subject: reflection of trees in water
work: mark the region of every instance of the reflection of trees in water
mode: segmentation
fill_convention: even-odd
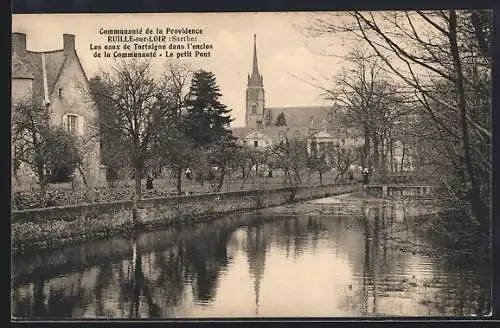
[[[140,242],[136,239],[130,241],[133,246],[133,254],[124,258],[115,265],[108,262],[100,264],[95,278],[87,277],[85,284],[80,278],[84,275],[89,275],[90,269],[82,270],[79,279],[69,273],[64,276],[71,280],[70,284],[77,286],[73,290],[67,282],[63,289],[56,290],[51,288],[57,278],[35,280],[32,296],[22,297],[13,292],[12,301],[17,317],[68,317],[77,316],[80,309],[91,310],[88,304],[94,305],[95,315],[99,317],[113,316],[128,317],[170,317],[175,307],[179,305],[184,295],[187,282],[192,282],[195,296],[201,302],[209,302],[214,296],[219,273],[228,263],[226,248],[227,239],[232,231],[232,226],[202,224],[196,226],[179,229],[174,233],[158,234],[152,234],[150,240],[142,234]]]
[[[442,288],[433,288],[433,292],[428,300],[440,313],[462,316],[468,316],[472,314],[479,315],[489,314],[491,310],[491,276],[490,269],[484,258],[473,256],[470,254],[458,254],[441,256],[437,262],[438,269],[441,273],[439,281],[435,280],[428,283],[431,288],[438,284]]]
[[[79,273],[75,273],[70,277],[71,285],[66,288],[62,288],[59,286],[54,286],[46,283],[44,279],[40,278],[35,281],[33,285],[33,305],[31,313],[24,314],[29,317],[54,317],[52,318],[63,317],[68,318],[78,314],[78,309],[87,306],[90,302],[89,295],[85,293],[82,283],[83,274]]]
[[[265,230],[270,229],[274,229],[274,233],[268,234],[269,238],[268,242],[274,241],[278,247],[285,250],[285,254],[288,258],[293,251],[293,257],[296,258],[300,256],[306,248],[314,251],[317,247],[322,233],[328,230],[326,226],[328,224],[324,218],[311,216],[303,217],[282,218],[282,219],[266,223]]]
[[[359,284],[346,288],[352,297],[344,305],[356,313],[373,314],[381,310],[381,294],[390,287],[386,277],[405,274],[411,269],[411,251],[403,252],[394,237],[415,238],[414,233],[407,228],[417,222],[412,216],[404,212],[405,206],[379,203],[363,205],[360,217],[347,218],[311,216],[289,218],[281,217],[271,220],[267,217],[263,218],[224,220],[139,235],[135,243],[135,257],[129,255],[116,263],[101,262],[94,282],[82,282],[82,275],[88,275],[88,269],[79,275],[68,274],[71,283],[66,290],[51,288],[54,279],[47,280],[41,277],[32,281],[34,286],[29,295],[22,296],[13,289],[13,315],[20,317],[50,317],[78,315],[80,309],[93,310],[87,305],[94,304],[95,316],[150,317],[167,317],[176,316],[176,311],[192,285],[194,298],[201,303],[210,302],[215,296],[220,273],[228,264],[227,245],[231,235],[242,225],[246,226],[246,249],[250,273],[253,278],[257,311],[259,301],[261,280],[264,274],[266,255],[270,242],[294,256],[299,258],[303,251],[314,252],[322,239],[334,241],[337,257],[341,251],[351,257],[354,272],[360,273]],[[478,313],[488,312],[491,304],[489,279],[482,279],[481,271],[489,262],[480,263],[476,257],[467,257],[455,254],[443,257],[438,262],[438,274],[447,284],[434,288],[431,283],[426,292],[430,297],[430,306],[445,314],[467,314],[472,311]],[[357,240],[358,233],[348,232],[348,229],[364,233],[362,241]],[[349,243],[344,243],[342,237],[349,233]],[[70,290],[70,285],[77,286]]]
[[[488,268],[489,261],[475,253],[461,254],[459,245],[455,245],[453,252],[442,255],[435,261],[428,257],[426,250],[435,246],[434,254],[440,254],[435,244],[430,239],[432,235],[416,235],[412,228],[423,224],[418,217],[410,215],[405,207],[391,202],[387,207],[383,205],[363,207],[364,247],[362,267],[354,271],[362,273],[359,292],[354,291],[352,298],[346,298],[345,306],[355,311],[358,307],[363,314],[374,315],[381,310],[391,311],[391,309],[377,309],[377,301],[381,296],[396,297],[398,292],[406,292],[416,302],[415,306],[429,306],[429,314],[434,313],[438,315],[460,315],[481,314],[489,311],[491,304]],[[398,211],[403,215],[400,220],[394,216]],[[419,275],[425,277],[420,280]],[[414,244],[408,242],[413,240]]]
[[[199,302],[207,302],[214,298],[220,271],[228,265],[228,258],[226,244],[232,231],[224,230],[215,230],[199,235],[195,238],[187,239],[182,248],[182,254],[186,267],[186,272],[189,277],[195,279],[195,296]]]
[[[456,315],[468,315],[473,314],[482,315],[491,311],[491,272],[490,239],[482,236],[479,230],[479,225],[472,222],[468,215],[458,209],[447,212],[424,216],[420,219],[421,223],[414,225],[416,234],[429,245],[436,260],[436,264],[441,275],[440,281],[434,281],[426,282],[431,288],[438,283],[445,286],[441,288],[433,288],[434,293],[427,301],[432,303],[436,309],[442,313]]]
[[[204,230],[192,230],[188,233],[182,233],[181,237],[176,240],[175,245],[166,250],[159,250],[155,252],[155,263],[149,263],[155,274],[144,274],[143,254],[138,252],[135,259],[134,276],[130,281],[132,289],[132,297],[130,317],[140,317],[139,308],[140,296],[144,296],[148,310],[147,317],[169,317],[175,315],[174,308],[180,304],[184,296],[186,286],[188,282],[192,282],[194,296],[197,301],[205,303],[210,301],[214,298],[218,279],[220,272],[228,264],[226,246],[230,231],[226,229],[219,230],[211,229],[209,225],[204,225]],[[157,276],[156,280],[150,276]]]
[[[407,254],[403,254],[392,238],[397,234],[406,233],[401,225],[406,223],[406,214],[403,207],[398,207],[392,202],[367,203],[362,202],[360,212],[360,231],[363,236],[358,258],[353,260],[354,272],[359,274],[357,282],[353,285],[346,286],[347,293],[342,302],[342,308],[366,316],[380,315],[378,312],[391,311],[391,309],[380,307],[380,298],[388,296],[397,297],[393,292],[401,291],[405,283],[405,279],[401,279],[401,275],[407,272]]]
[[[101,267],[97,277],[97,281],[94,290],[95,297],[96,303],[96,316],[101,317],[105,317],[105,308],[104,293],[106,286],[110,284],[114,277],[113,267],[112,267],[111,263],[104,263]]]

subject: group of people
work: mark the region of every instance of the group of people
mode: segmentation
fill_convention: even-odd
[[[153,187],[153,182],[154,178],[152,174],[149,174],[146,179],[146,188],[147,190],[151,190],[155,187]],[[188,180],[192,180],[193,176],[192,170],[189,168],[188,167],[185,171],[185,175]]]
[[[369,182],[369,177],[370,173],[368,168],[364,168],[362,172],[363,178],[363,184],[368,184]],[[352,171],[349,171],[348,176],[349,180],[352,181],[354,179]]]

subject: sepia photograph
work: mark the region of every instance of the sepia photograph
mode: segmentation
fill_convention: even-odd
[[[180,319],[482,317],[492,316],[492,64],[493,12],[489,10],[445,10],[385,11],[52,14],[12,14],[11,43],[11,317],[12,321],[112,319]]]

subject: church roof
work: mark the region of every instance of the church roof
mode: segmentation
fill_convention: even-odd
[[[286,125],[291,128],[304,128],[302,127],[311,128],[318,128],[323,120],[327,120],[329,115],[331,111],[331,107],[325,106],[308,107],[304,106],[305,107],[279,107],[265,108],[265,111],[271,112],[271,122],[274,123],[279,114],[283,113],[285,117]],[[311,127],[311,121],[312,119],[313,126]]]
[[[274,143],[281,141],[282,137],[286,136],[289,138],[302,138],[310,136],[313,132],[307,127],[299,127],[277,126],[264,126],[260,127],[252,128],[242,127],[238,127],[232,129],[234,135],[240,139],[251,139],[253,138],[260,139],[264,136]]]

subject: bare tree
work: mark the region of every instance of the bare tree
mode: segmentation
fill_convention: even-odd
[[[49,106],[44,106],[40,97],[33,93],[31,93],[16,103],[12,111],[12,122],[13,172],[16,177],[17,171],[22,165],[26,165],[37,175],[41,196],[45,195],[47,185],[50,173],[55,174],[64,169],[66,178],[71,179],[74,171],[79,168],[85,183],[85,179],[81,167],[82,160],[80,151],[77,146],[77,140],[70,134],[56,126],[53,126],[50,121],[50,111]]]
[[[169,99],[165,114],[163,118],[162,128],[155,136],[153,151],[158,158],[160,165],[169,167],[173,171],[176,182],[177,194],[182,194],[182,176],[186,168],[192,166],[192,162],[195,157],[192,153],[195,151],[193,142],[187,136],[185,132],[186,101],[189,96],[189,86],[192,75],[192,71],[189,66],[171,63],[167,63],[164,70],[162,87],[164,91],[165,97]]]
[[[307,141],[295,138],[288,138],[285,134],[284,140],[275,145],[271,149],[271,155],[273,159],[273,166],[282,169],[285,174],[285,184],[295,188],[302,183],[302,178],[301,173],[302,169],[306,167],[307,163]]]
[[[169,108],[170,99],[166,98],[160,85],[151,75],[149,62],[143,61],[130,60],[121,62],[112,68],[110,72],[100,77],[104,86],[103,90],[107,93],[98,95],[104,98],[110,104],[116,118],[112,128],[118,129],[126,146],[125,150],[129,161],[129,165],[133,172],[135,183],[135,195],[134,200],[141,199],[141,181],[146,161],[150,154],[152,142],[154,137],[162,127],[162,119]]]
[[[30,94],[18,102],[14,107],[12,113],[12,144],[14,148],[13,165],[15,175],[17,170],[24,162],[30,167],[36,175],[40,186],[41,194],[45,194],[47,179],[45,167],[46,163],[45,143],[50,132],[50,114],[48,106],[43,106],[35,94]]]
[[[319,17],[310,31],[317,34],[341,33],[364,43],[372,49],[390,73],[404,84],[408,93],[412,93],[419,106],[433,125],[435,130],[448,145],[442,151],[449,151],[448,157],[456,159],[452,161],[456,172],[465,187],[463,196],[470,201],[472,215],[480,220],[483,233],[489,230],[489,211],[487,203],[490,198],[491,156],[491,67],[492,11],[475,11],[437,10],[436,11],[394,12],[349,12],[334,20],[329,17]]]
[[[355,48],[345,58],[347,68],[335,77],[333,87],[324,89],[327,98],[339,105],[332,109],[336,112],[331,117],[341,122],[345,127],[361,131],[364,139],[363,155],[361,159],[361,166],[373,168],[378,172],[384,173],[387,168],[386,159],[394,147],[392,135],[394,134],[395,123],[398,118],[410,112],[401,110],[404,100],[397,96],[397,86],[389,82],[389,79],[383,68],[383,62],[376,57],[359,48]]]

